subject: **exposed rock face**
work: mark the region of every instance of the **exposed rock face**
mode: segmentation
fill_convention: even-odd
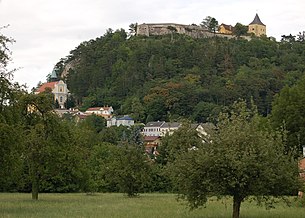
[[[61,73],[61,78],[66,78],[68,76],[69,72],[70,69],[74,69],[77,64],[78,64],[79,60],[75,59],[76,60],[73,60],[69,62],[66,64],[65,65],[63,71]]]

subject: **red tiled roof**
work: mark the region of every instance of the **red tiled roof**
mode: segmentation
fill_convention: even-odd
[[[93,108],[88,108],[87,111],[97,111],[101,109],[103,107],[91,107]]]
[[[103,107],[104,110],[108,110],[112,107]]]
[[[44,92],[47,88],[51,88],[49,89],[53,90],[55,86],[58,82],[59,81],[54,81],[56,82],[52,82],[44,83],[35,91],[39,93]]]
[[[144,139],[144,141],[149,142],[150,141],[154,141],[160,138],[159,136],[145,136]]]

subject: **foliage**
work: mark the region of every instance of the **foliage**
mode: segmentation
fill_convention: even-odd
[[[109,31],[104,35],[81,44],[75,49],[71,51],[69,56],[64,61],[64,65],[77,62],[67,77],[68,87],[76,101],[85,109],[92,106],[112,105],[117,113],[131,115],[137,122],[146,122],[146,120],[177,120],[183,117],[199,122],[206,120],[209,113],[213,115],[222,108],[228,106],[241,97],[249,101],[252,97],[258,107],[259,113],[265,116],[271,112],[271,104],[276,93],[286,85],[293,85],[303,74],[305,69],[304,60],[304,43],[295,40],[290,43],[286,41],[278,42],[264,38],[254,38],[249,41],[242,39],[226,39],[217,37],[196,39],[190,38],[184,35],[175,34],[175,40],[172,40],[172,34],[153,37],[133,36],[127,39],[125,30]]]
[[[276,97],[273,103],[271,117],[270,115],[272,121],[275,128],[281,128],[282,126],[286,128],[288,132],[288,148],[293,147],[297,148],[301,152],[303,144],[305,146],[305,138],[304,140],[305,134],[304,127],[305,117],[303,111],[303,106],[305,102],[304,87],[305,89],[305,77],[303,77],[297,84],[291,87],[285,86],[281,91]]]
[[[244,25],[243,25],[240,23],[236,23],[236,24],[233,29],[233,34],[237,36],[238,37],[242,36],[243,35],[247,35],[248,29],[248,27]]]
[[[200,26],[201,24],[201,26],[206,28],[210,31],[214,33],[216,33],[216,31],[218,28],[218,22],[214,17],[208,16],[201,22]]]
[[[245,103],[241,102],[234,105],[233,110],[228,113],[220,114],[217,129],[211,136],[211,143],[206,143],[194,150],[185,152],[177,158],[172,167],[172,173],[173,179],[182,197],[188,201],[191,208],[196,208],[206,203],[209,195],[215,195],[221,197],[228,195],[233,196],[233,218],[239,217],[240,205],[248,196],[255,196],[258,201],[266,200],[270,200],[270,196],[274,196],[278,197],[286,195],[296,194],[299,187],[298,169],[297,160],[293,159],[293,154],[285,152],[285,137],[282,133],[274,131],[266,125],[262,126],[260,122],[260,118],[255,109],[247,109]]]
[[[91,157],[89,166],[91,170],[92,178],[94,185],[96,191],[111,192],[117,192],[119,191],[125,193],[130,197],[137,195],[140,191],[144,191],[145,186],[147,186],[149,179],[149,169],[148,160],[144,154],[143,150],[139,148],[141,147],[125,144],[121,144],[121,146],[114,145],[107,143],[101,143],[93,147],[93,150]]]

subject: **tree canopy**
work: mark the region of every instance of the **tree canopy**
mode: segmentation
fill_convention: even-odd
[[[249,101],[252,97],[258,107],[259,113],[265,116],[271,112],[271,107],[274,96],[286,85],[294,84],[304,73],[305,66],[303,61],[304,57],[305,44],[300,41],[294,41],[290,43],[286,41],[278,42],[266,38],[254,38],[249,41],[242,39],[227,39],[218,37],[194,39],[184,35],[180,35],[174,32],[168,35],[147,37],[143,36],[132,36],[127,39],[127,34],[123,29],[115,31],[109,31],[102,36],[80,44],[77,48],[71,51],[69,56],[64,59],[63,64],[74,63],[67,77],[67,83],[69,89],[78,103],[82,104],[82,109],[94,106],[112,105],[117,114],[131,114],[136,121],[143,122],[147,120],[178,120],[184,117],[199,123],[214,114],[222,108],[230,105],[239,98],[243,98]]]
[[[262,125],[260,118],[255,109],[248,110],[245,103],[242,102],[234,104],[233,109],[228,113],[220,114],[219,119],[215,132],[211,134],[210,143],[197,144],[197,149],[190,150],[181,154],[172,165],[172,176],[175,184],[182,198],[184,198],[188,201],[191,208],[196,208],[206,203],[209,196],[214,195],[221,197],[228,195],[233,197],[233,218],[238,218],[240,213],[240,205],[247,197],[254,196],[259,201],[263,199],[268,199],[272,196],[278,197],[286,195],[296,194],[300,186],[297,160],[293,158],[293,152],[285,153],[285,137],[284,133],[274,131],[266,124]]]

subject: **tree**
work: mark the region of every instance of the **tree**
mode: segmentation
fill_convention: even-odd
[[[14,40],[0,33],[0,164],[1,168],[0,173],[0,191],[16,191],[21,175],[23,143],[23,131],[21,123],[22,121],[22,117],[20,111],[20,106],[19,99],[25,92],[19,84],[13,82],[13,75],[14,71],[8,71],[7,67],[11,60],[10,56],[11,52],[8,48],[8,44],[12,44]],[[4,27],[0,27],[0,32]]]
[[[228,195],[233,196],[233,218],[238,218],[240,214],[240,205],[247,197],[254,196],[259,202],[263,200],[267,203],[272,203],[270,196],[280,197],[295,194],[300,186],[299,180],[297,160],[292,158],[292,153],[287,153],[284,148],[285,142],[285,137],[282,133],[274,131],[267,124],[262,125],[261,119],[258,115],[256,109],[247,110],[245,102],[234,103],[233,110],[228,113],[220,114],[216,132],[211,134],[211,143],[207,143],[203,144],[196,149],[185,152],[177,159],[172,166],[172,178],[182,197],[188,201],[191,208],[196,208],[206,203],[209,195],[214,195],[221,197]]]
[[[214,17],[208,16],[204,19],[203,20],[200,25],[205,28],[206,28],[211,32],[216,33],[216,31],[218,28],[218,22]]]
[[[299,32],[299,34],[297,36],[297,38],[298,36],[297,41],[302,42],[304,42],[305,40],[305,31],[301,31],[303,32]]]
[[[112,173],[113,173],[112,177],[118,184],[120,191],[126,193],[128,197],[132,197],[136,196],[139,192],[143,191],[143,188],[148,184],[149,178],[149,166],[147,161],[147,157],[144,155],[144,151],[137,145],[133,145],[123,144],[120,148],[119,155],[115,159],[112,164],[113,168]]]
[[[137,25],[139,24],[135,23],[131,23],[129,26],[129,36],[132,36],[136,34],[137,30]]]
[[[246,35],[248,31],[248,27],[244,25],[243,25],[240,23],[236,23],[235,27],[234,25],[233,34],[236,35],[238,37],[243,36],[241,35]]]
[[[288,132],[288,149],[291,147],[295,147],[301,152],[303,144],[305,146],[305,128],[304,126],[305,118],[303,110],[303,106],[305,103],[305,96],[304,92],[305,84],[305,77],[303,77],[297,84],[291,87],[285,86],[281,91],[276,97],[273,102],[272,108],[271,119],[273,124],[275,128],[279,128],[284,125]]]

